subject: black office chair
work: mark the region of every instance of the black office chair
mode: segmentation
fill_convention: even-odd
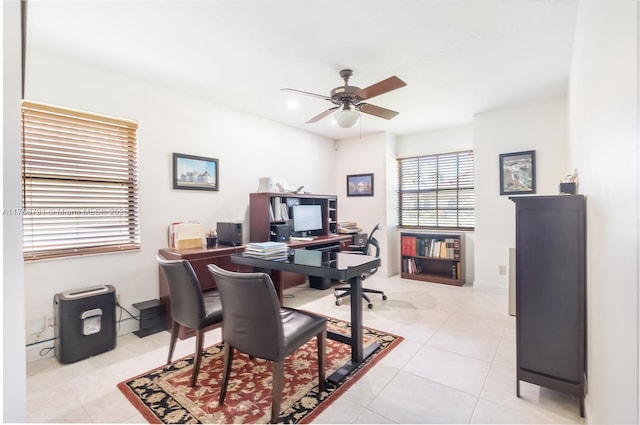
[[[379,223],[372,230],[365,244],[361,246],[351,246],[352,251],[346,251],[344,252],[365,255],[370,255],[371,246],[375,248],[375,257],[380,258],[380,248],[379,243],[374,236],[375,231],[383,229]],[[334,293],[336,300],[335,302],[338,306],[342,304],[342,298],[351,295],[351,287],[336,287]],[[363,288],[363,298],[367,301],[369,310],[374,307],[370,299],[365,293],[373,293],[382,295],[382,299],[386,301],[387,297],[382,290]],[[377,272],[378,268],[367,271],[360,276],[363,281]]]
[[[233,355],[235,348],[250,356],[272,361],[272,400],[271,423],[278,423],[282,395],[284,387],[284,359],[313,338],[317,337],[318,375],[320,391],[325,389],[325,358],[327,321],[325,317],[299,310],[281,307],[272,280],[267,273],[240,273],[225,270],[213,264],[208,264],[208,268],[215,280],[220,293],[223,305],[223,320],[224,362],[219,402],[223,406],[232,367]]]
[[[190,263],[186,260],[167,260],[157,254],[156,258],[166,278],[169,290],[170,309],[173,322],[167,365],[171,363],[179,331],[181,326],[196,330],[196,347],[194,355],[193,373],[191,380],[191,387],[195,386],[201,363],[202,358],[205,328],[221,322],[223,317],[221,300],[218,291],[208,291],[203,294],[199,281]]]

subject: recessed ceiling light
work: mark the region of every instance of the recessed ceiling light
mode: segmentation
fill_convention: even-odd
[[[299,103],[298,102],[294,100],[291,100],[287,102],[287,107],[292,110],[298,109],[299,105]]]

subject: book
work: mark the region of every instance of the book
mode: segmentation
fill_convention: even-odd
[[[250,242],[245,247],[245,255],[265,259],[288,259],[288,247],[286,243],[282,242]]]

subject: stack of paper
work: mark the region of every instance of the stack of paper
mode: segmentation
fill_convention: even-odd
[[[286,243],[280,242],[251,242],[246,245],[245,251],[245,255],[259,258],[275,260],[282,260],[287,259],[288,253],[288,247]]]

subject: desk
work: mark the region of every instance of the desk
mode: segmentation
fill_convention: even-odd
[[[319,236],[310,241],[291,240],[287,241],[289,248],[294,249],[301,249],[299,248],[322,250],[334,250],[345,251],[350,249],[349,247],[352,243],[352,236],[348,235],[336,234],[337,235]],[[271,278],[280,280],[284,290],[299,285],[304,284],[306,276],[302,274],[285,271],[279,271]]]
[[[300,273],[309,276],[315,276],[334,280],[347,281],[351,288],[351,336],[328,331],[327,336],[331,339],[351,345],[351,361],[348,362],[328,378],[329,382],[338,383],[349,373],[361,364],[365,358],[378,348],[379,344],[373,344],[367,348],[366,353],[363,348],[362,333],[362,289],[361,274],[381,265],[380,259],[376,257],[335,252],[328,252],[293,249],[288,260],[267,260],[249,256],[244,253],[231,254],[230,258],[233,263],[246,266],[269,273],[273,271]],[[282,292],[282,287],[276,284],[276,291]]]

